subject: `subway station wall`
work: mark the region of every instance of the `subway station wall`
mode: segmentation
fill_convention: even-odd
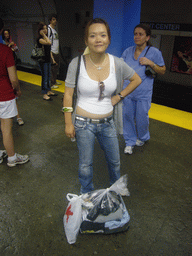
[[[158,76],[158,79],[168,82],[173,83],[179,84],[187,86],[192,86],[192,0],[179,1],[181,0],[172,0],[168,1],[164,0],[158,1],[160,0],[142,0],[141,9],[141,22],[146,22],[150,24],[152,29],[152,39],[153,45],[158,47],[162,52],[165,62],[167,70],[164,76]],[[180,41],[181,51],[185,52],[188,56],[188,61],[185,57],[185,61],[188,63],[189,69],[185,72],[173,72],[173,61],[178,61],[178,57],[175,52],[176,46],[177,41]]]

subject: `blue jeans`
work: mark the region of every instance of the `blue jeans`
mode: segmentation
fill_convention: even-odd
[[[42,76],[42,80],[41,84],[42,94],[47,94],[47,92],[51,90],[51,63],[49,63],[39,62],[39,64],[41,71]]]
[[[108,169],[110,180],[110,185],[120,178],[120,162],[119,145],[116,130],[113,119],[104,123],[98,124],[94,124],[89,122],[75,119],[75,128],[77,144],[79,151],[79,178],[81,185],[81,193],[86,193],[92,191],[94,188],[92,178],[93,180],[93,157],[95,138],[97,139],[103,151],[104,151],[106,160],[108,165]]]

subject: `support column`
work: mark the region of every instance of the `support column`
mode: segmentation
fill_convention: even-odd
[[[141,0],[117,0],[119,1],[113,0],[94,0],[93,18],[101,18],[107,21],[110,27],[111,33],[111,43],[108,49],[108,53],[110,53],[116,56],[120,57],[125,49],[130,46],[134,44],[133,39],[133,30],[135,26],[140,23]]]

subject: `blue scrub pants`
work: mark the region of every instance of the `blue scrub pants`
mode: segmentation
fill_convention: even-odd
[[[125,141],[126,146],[135,146],[137,138],[138,139],[142,141],[146,141],[150,139],[149,126],[149,121],[148,112],[151,106],[151,100],[138,100],[126,97],[123,102],[123,134]]]

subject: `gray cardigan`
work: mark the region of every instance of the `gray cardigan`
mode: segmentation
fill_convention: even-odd
[[[114,94],[117,94],[121,92],[123,88],[123,82],[124,80],[128,80],[134,75],[135,71],[125,63],[123,59],[115,56],[113,56],[115,61],[116,76],[117,82],[117,88]],[[65,87],[75,88],[76,73],[77,71],[78,57],[77,57],[73,59],[69,65],[65,82]],[[114,108],[114,119],[118,133],[121,134],[123,133],[123,128],[122,109],[122,102],[119,102]],[[75,114],[76,110],[76,106],[75,109],[73,117],[73,121],[74,119]],[[77,99],[78,97],[78,89],[77,91]]]

